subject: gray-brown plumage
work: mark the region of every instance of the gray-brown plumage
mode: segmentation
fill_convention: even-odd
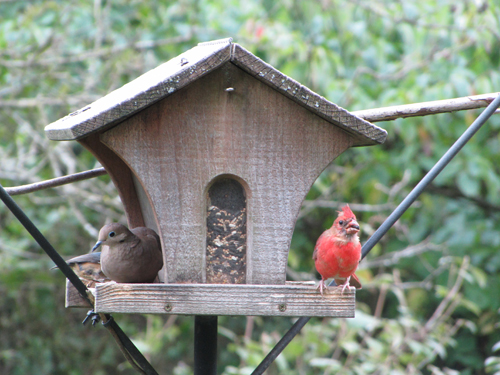
[[[87,287],[91,287],[96,282],[107,282],[111,281],[102,271],[100,262],[101,252],[93,252],[93,253],[81,255],[70,259],[65,262],[69,265],[79,278],[88,281]],[[57,266],[51,269],[59,268]]]
[[[163,267],[163,258],[160,239],[154,230],[143,227],[139,227],[131,230],[120,224],[114,223],[105,225],[100,231],[98,241],[91,251],[95,251],[98,247],[102,246],[101,255],[101,265],[103,273],[110,279],[119,283],[150,283],[154,282],[160,269]]]

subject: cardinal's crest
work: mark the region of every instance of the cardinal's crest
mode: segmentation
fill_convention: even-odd
[[[343,216],[346,218],[355,218],[355,216],[353,212],[351,210],[348,204],[346,204],[343,208],[342,206],[342,211],[338,211],[339,216]]]

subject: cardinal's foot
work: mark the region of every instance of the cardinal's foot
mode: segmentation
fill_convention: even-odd
[[[323,297],[323,290],[327,291],[327,287],[323,279],[322,280],[321,279],[317,288],[320,292]]]
[[[343,296],[344,290],[348,287],[350,286],[349,281],[350,281],[350,277],[347,277],[346,281],[342,284],[338,286],[342,287],[341,294],[341,296]]]

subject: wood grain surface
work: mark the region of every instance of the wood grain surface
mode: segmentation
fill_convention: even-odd
[[[322,297],[314,283],[288,282],[284,285],[273,286],[263,285],[229,284],[127,284],[103,283],[96,285],[96,295],[95,312],[171,314],[196,315],[298,316],[345,317],[354,317],[355,305],[355,288],[351,288],[341,296],[339,287],[329,288],[328,292]]]

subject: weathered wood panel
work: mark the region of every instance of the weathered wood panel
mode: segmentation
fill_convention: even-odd
[[[231,61],[242,69],[271,87],[277,90],[282,94],[323,118],[334,123],[335,125],[349,133],[353,138],[353,142],[352,146],[364,146],[376,143],[380,144],[384,142],[387,136],[387,132],[363,119],[355,116],[351,113],[324,98],[298,82],[282,73],[237,44],[233,44],[233,53]]]
[[[300,283],[287,282],[287,284],[274,286],[262,285],[228,284],[125,284],[105,283],[96,285],[96,295],[95,311],[102,313],[143,313],[166,314],[201,315],[291,316],[354,317],[355,305],[355,288],[353,287],[341,297],[339,288],[331,288],[322,297],[313,283]]]
[[[84,299],[73,285],[67,278],[66,280],[66,284],[65,305],[66,308],[87,308],[89,309],[93,307],[88,305],[88,301]],[[94,294],[96,288],[88,288]]]
[[[230,46],[231,38],[211,43],[200,43],[199,47],[193,48],[144,74],[136,79],[92,103],[47,126],[45,130],[48,137],[53,140],[77,140],[87,136],[97,131],[104,131],[152,104],[168,96],[222,64],[230,59]]]
[[[247,200],[247,284],[284,284],[289,247],[296,219],[302,202],[314,182],[324,168],[341,153],[351,146],[352,138],[345,132],[246,73],[228,61],[221,67],[167,98],[157,103],[101,135],[101,140],[125,161],[149,195],[156,213],[164,248],[166,264],[166,279],[168,283],[184,282],[205,283],[206,217],[206,192],[210,183],[215,177],[226,174],[239,179],[246,188]]]
[[[130,228],[145,226],[144,219],[135,186],[134,185],[132,173],[126,164],[113,152],[107,147],[101,143],[97,135],[93,135],[78,141],[96,157],[106,170],[110,176],[117,190],[123,205],[127,218],[128,224]]]

